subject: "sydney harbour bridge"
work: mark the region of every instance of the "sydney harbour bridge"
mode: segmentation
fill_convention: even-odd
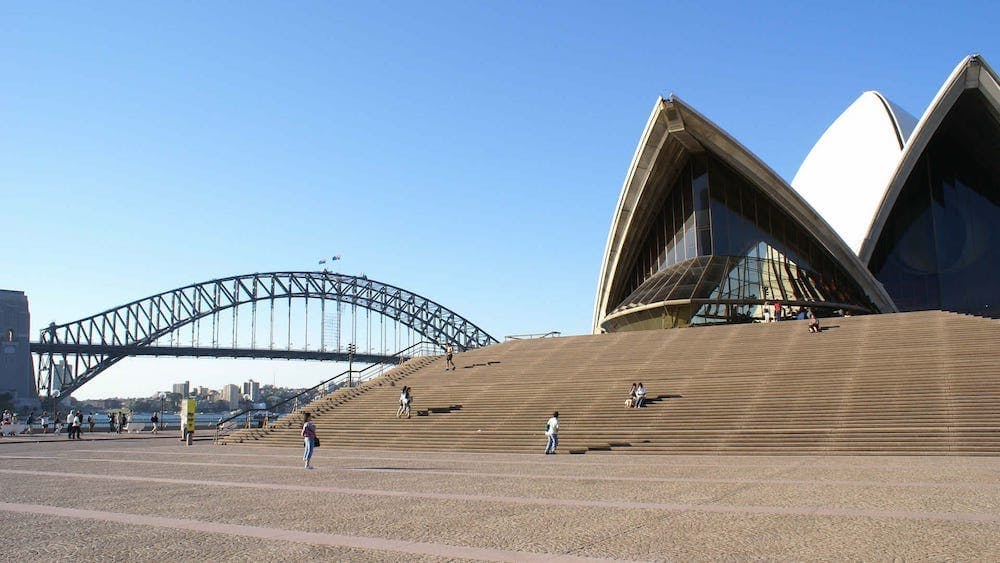
[[[65,324],[52,324],[41,330],[39,340],[30,344],[31,353],[35,355],[35,387],[40,397],[66,396],[128,356],[145,356],[259,358],[379,363],[398,358],[397,352],[422,341],[440,347],[451,345],[458,351],[494,344],[498,341],[464,317],[433,301],[404,289],[377,281],[323,270],[256,273],[210,280],[159,293]]]

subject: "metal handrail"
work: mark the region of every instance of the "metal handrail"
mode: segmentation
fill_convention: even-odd
[[[561,331],[550,331],[546,333],[523,334],[517,335],[508,335],[504,337],[504,341],[530,339],[538,339],[552,337],[557,337],[561,335]]]
[[[350,377],[351,387],[355,387],[361,383],[379,376],[386,371],[397,366],[390,366],[387,361],[371,364],[360,370],[348,369],[309,388],[274,404],[263,408],[251,407],[222,419],[216,423],[215,436],[215,441],[218,441],[221,432],[226,424],[243,416],[247,417],[247,427],[249,427],[249,413],[264,411],[266,417],[268,412],[315,391],[320,388],[346,376],[357,376]],[[438,344],[428,341],[420,341],[389,356],[390,359],[398,360],[398,365],[414,357],[432,355],[441,348]],[[232,425],[231,430],[239,427]],[[265,425],[268,423],[265,417]]]

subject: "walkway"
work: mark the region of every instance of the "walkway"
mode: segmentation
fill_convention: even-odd
[[[186,448],[171,440],[120,440],[7,444],[0,448],[0,549],[10,560],[164,560],[331,559],[416,560],[469,559],[509,561],[603,559],[927,559],[996,560],[1000,547],[1000,459],[987,457],[762,457],[481,454],[342,450],[325,446],[317,452],[314,471],[302,470],[294,450],[259,447],[218,447],[205,442]]]

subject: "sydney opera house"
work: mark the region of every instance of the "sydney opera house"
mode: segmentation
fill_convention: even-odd
[[[759,321],[772,316],[777,301],[782,315],[794,315],[807,306],[819,316],[936,309],[991,314],[1000,303],[1000,89],[997,75],[980,55],[964,59],[954,70],[918,121],[877,92],[865,92],[839,116],[815,144],[790,184],[713,122],[676,97],[658,100],[642,134],[617,203],[600,272],[594,312],[594,333]]]

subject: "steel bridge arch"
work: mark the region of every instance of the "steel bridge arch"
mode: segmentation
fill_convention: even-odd
[[[324,271],[283,271],[232,276],[189,285],[141,299],[65,324],[53,324],[40,331],[40,348],[58,349],[59,345],[149,346],[161,338],[205,317],[246,304],[268,300],[320,299],[359,306],[387,317],[407,326],[429,341],[443,347],[450,344],[460,351],[495,344],[497,340],[464,317],[431,300],[399,287],[362,277]],[[124,358],[128,354],[41,352],[37,371],[37,388],[53,391],[43,379],[42,371],[49,371],[49,378],[54,377],[54,357],[74,355],[73,372],[60,380],[60,392],[65,396]]]

